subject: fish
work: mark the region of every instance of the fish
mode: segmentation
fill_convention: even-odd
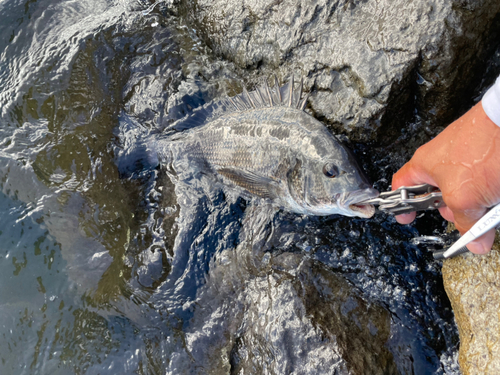
[[[261,199],[283,210],[300,214],[323,216],[337,214],[353,217],[369,218],[375,214],[375,206],[361,202],[378,196],[378,191],[373,188],[351,152],[319,121],[305,111],[308,96],[302,97],[303,81],[296,85],[292,76],[288,83],[279,88],[277,78],[271,87],[266,83],[249,92],[244,88],[242,93],[233,97],[228,97],[207,105],[171,125],[155,143],[160,163],[167,159],[168,151],[174,144],[181,154],[188,154],[192,161],[200,161],[204,173],[214,173],[226,187],[234,189],[244,197]]]

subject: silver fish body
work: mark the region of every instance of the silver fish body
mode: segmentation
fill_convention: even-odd
[[[286,87],[270,89],[266,86],[250,93],[246,92],[235,98],[229,99],[226,103],[232,110],[223,109],[221,113],[202,125],[188,130],[176,142],[181,142],[179,146],[221,178],[225,185],[238,189],[245,195],[256,196],[270,201],[275,205],[292,212],[313,215],[323,215],[340,214],[348,216],[371,217],[375,211],[373,206],[355,204],[378,195],[377,191],[372,188],[351,154],[327,129],[323,124],[302,110],[306,101],[300,101],[301,92],[293,91],[293,79]],[[167,137],[159,142],[159,148],[166,148],[169,141]]]

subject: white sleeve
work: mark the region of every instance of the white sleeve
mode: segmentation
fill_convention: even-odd
[[[491,87],[489,89],[483,97],[482,100],[482,105],[484,110],[487,115],[496,125],[500,126],[500,77],[498,77],[494,85]]]

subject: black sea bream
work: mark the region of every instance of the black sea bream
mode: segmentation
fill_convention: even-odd
[[[293,78],[286,85],[280,88],[276,84],[271,88],[265,85],[249,93],[245,89],[242,94],[213,103],[174,124],[155,144],[161,162],[167,161],[173,147],[179,152],[188,153],[192,160],[203,163],[204,167],[219,176],[224,185],[237,189],[242,195],[262,198],[285,210],[302,214],[317,215],[341,214],[348,216],[371,217],[374,213],[374,206],[356,204],[379,194],[372,188],[349,151],[332,135],[324,125],[304,111],[307,98],[301,99],[302,87],[294,88]]]

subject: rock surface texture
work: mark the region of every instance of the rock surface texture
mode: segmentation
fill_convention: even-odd
[[[475,256],[470,253],[445,261],[442,269],[445,288],[452,304],[460,334],[459,362],[463,374],[500,374],[500,318],[499,307],[500,285],[500,248],[497,244],[495,249],[488,256]]]
[[[285,78],[293,72],[305,77],[306,90],[311,91],[310,108],[316,116],[332,126],[336,132],[347,134],[351,140],[367,141],[374,138],[391,142],[414,113],[438,125],[445,125],[455,116],[460,105],[470,105],[471,93],[483,74],[485,60],[492,52],[492,41],[498,40],[500,3],[495,0],[471,1],[426,1],[409,3],[403,0],[389,1],[326,0],[312,1],[295,0],[273,1],[250,0],[244,1],[201,0],[194,2],[180,2],[187,16],[206,42],[219,57],[233,62],[243,69],[258,71],[259,78],[275,72]]]

